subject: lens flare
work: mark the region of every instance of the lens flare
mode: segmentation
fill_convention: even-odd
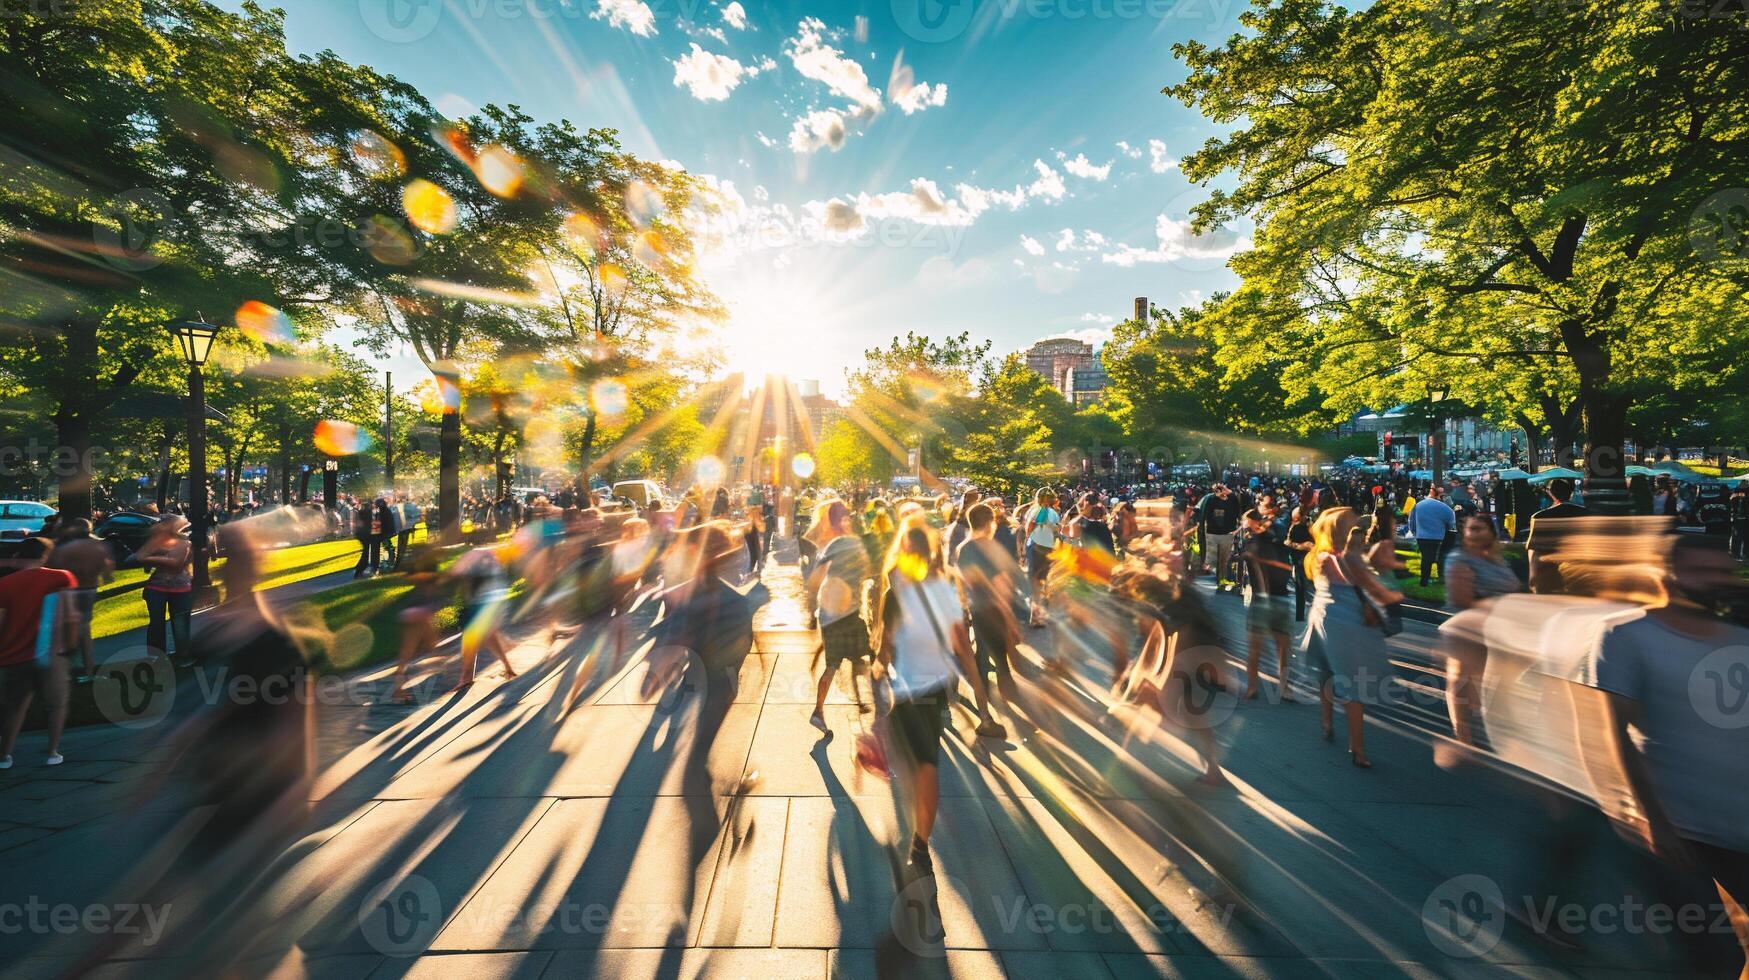
[[[494,195],[505,198],[513,198],[523,185],[524,171],[522,162],[505,148],[494,144],[484,148],[478,155],[474,163],[474,172],[481,185]]]
[[[696,482],[705,486],[715,486],[721,484],[726,474],[726,467],[721,459],[713,455],[707,455],[700,458],[695,465]]]
[[[354,134],[350,147],[353,158],[359,168],[374,179],[390,179],[397,178],[405,173],[406,161],[404,153],[393,143],[375,131],[361,130]]]
[[[396,266],[407,265],[417,256],[417,247],[411,235],[391,218],[383,215],[375,215],[364,222],[360,229],[360,237],[367,252],[379,263]]]
[[[799,479],[806,480],[811,478],[816,470],[816,463],[814,459],[809,453],[803,452],[793,457],[791,467],[793,474]]]
[[[563,221],[562,232],[574,251],[586,259],[593,259],[601,247],[602,233],[598,223],[583,213],[573,213]]]
[[[246,335],[264,344],[289,344],[295,341],[296,335],[290,318],[283,312],[263,302],[251,300],[246,302],[236,311],[235,318],[236,325]]]
[[[371,436],[353,423],[339,420],[322,420],[315,426],[314,443],[319,451],[330,456],[345,456],[364,452],[372,445]]]
[[[666,208],[661,193],[651,184],[640,179],[635,179],[628,184],[625,195],[626,213],[633,224],[640,228],[646,227],[661,217]]]
[[[433,378],[431,386],[425,389],[421,398],[421,408],[425,413],[437,415],[454,414],[459,411],[461,402],[459,386],[452,380],[440,376]]]
[[[604,379],[594,383],[590,390],[590,400],[595,410],[604,416],[615,417],[624,414],[628,405],[628,390],[624,383],[616,379]]]
[[[472,167],[476,158],[476,154],[464,131],[459,126],[432,126],[430,131],[433,138],[438,144],[447,150],[458,160],[464,164]]]
[[[601,288],[609,294],[618,295],[625,290],[627,283],[627,277],[625,271],[617,265],[609,263],[603,263],[599,268],[598,272]]]
[[[670,260],[668,244],[664,237],[656,230],[649,230],[639,234],[634,241],[633,255],[636,260],[647,267],[659,267],[668,264]]]
[[[408,184],[403,192],[403,206],[408,218],[415,227],[432,234],[444,234],[454,229],[457,221],[457,212],[453,201],[448,193],[438,185],[422,179],[415,179]]]

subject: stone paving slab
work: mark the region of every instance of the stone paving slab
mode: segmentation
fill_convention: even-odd
[[[492,666],[468,692],[432,698],[454,680],[454,656],[432,658],[417,706],[333,705],[322,718],[323,771],[311,794],[318,803],[305,837],[279,862],[250,917],[272,940],[248,948],[255,975],[396,978],[408,976],[565,977],[1172,977],[1176,978],[1606,976],[1613,964],[1556,956],[1512,933],[1486,960],[1455,960],[1434,949],[1421,925],[1421,903],[1445,877],[1463,870],[1505,876],[1513,855],[1486,845],[1491,830],[1509,837],[1539,820],[1498,772],[1435,770],[1422,716],[1382,713],[1367,730],[1376,770],[1354,770],[1341,748],[1319,741],[1316,708],[1244,703],[1217,731],[1236,790],[1215,792],[1190,783],[1200,764],[1192,744],[1145,713],[1108,709],[1109,666],[1080,654],[1061,679],[1041,672],[1059,630],[1028,631],[1018,667],[1024,696],[1004,741],[975,738],[968,708],[956,705],[943,747],[936,878],[921,889],[899,864],[910,815],[897,811],[894,785],[853,765],[854,738],[865,724],[840,676],[828,697],[829,740],[807,724],[818,666],[815,635],[793,633],[803,619],[794,567],[767,569],[773,600],[755,620],[760,653],[750,657],[699,780],[686,781],[698,691],[650,688],[639,653],[589,679],[573,708],[561,702],[595,637],[553,641],[537,626],[520,633],[510,657],[525,677],[503,684]],[[0,775],[0,843],[9,879],[70,900],[96,894],[181,804],[171,792],[138,813],[124,812],[127,785],[147,786],[164,762],[162,750],[139,734],[70,732],[79,765],[64,778]],[[405,926],[419,925],[405,949],[383,934],[389,906],[419,881]],[[68,961],[61,945],[0,968],[8,976],[42,976]],[[1425,652],[1431,632],[1415,623],[1395,647],[1407,664]],[[115,976],[175,973],[175,959],[113,964]],[[1229,629],[1242,613],[1235,602],[1212,601]],[[1226,918],[1225,888],[1247,900]]]

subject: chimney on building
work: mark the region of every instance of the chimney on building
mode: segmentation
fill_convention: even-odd
[[[1151,310],[1149,302],[1147,297],[1137,297],[1134,301],[1134,319],[1144,323],[1148,320]]]

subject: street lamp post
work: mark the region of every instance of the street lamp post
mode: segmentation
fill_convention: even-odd
[[[1443,480],[1444,460],[1444,420],[1440,412],[1441,405],[1449,395],[1449,389],[1443,384],[1435,384],[1428,387],[1428,397],[1434,408],[1429,444],[1433,487],[1441,487]]]
[[[188,390],[189,515],[191,546],[193,599],[198,604],[214,598],[209,572],[209,547],[207,485],[204,426],[206,413],[203,368],[220,328],[216,325],[198,321],[173,323],[170,328],[189,367]]]

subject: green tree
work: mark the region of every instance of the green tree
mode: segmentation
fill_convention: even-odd
[[[1189,41],[1175,47],[1190,74],[1166,91],[1234,130],[1183,160],[1184,174],[1197,182],[1232,173],[1237,185],[1214,193],[1197,212],[1197,228],[1244,216],[1257,222],[1256,248],[1232,260],[1244,283],[1220,312],[1215,330],[1229,373],[1246,371],[1276,345],[1296,351],[1305,363],[1288,377],[1290,389],[1339,405],[1343,388],[1413,394],[1481,363],[1503,375],[1523,364],[1573,378],[1588,441],[1586,461],[1594,500],[1622,502],[1621,450],[1633,401],[1663,387],[1733,382],[1697,372],[1688,354],[1742,346],[1741,284],[1745,242],[1731,194],[1741,195],[1743,151],[1749,147],[1749,36],[1733,18],[1689,16],[1681,6],[1647,2],[1603,5],[1504,0],[1455,25],[1449,0],[1387,0],[1355,11],[1312,0],[1253,5],[1241,32],[1219,47]]]

